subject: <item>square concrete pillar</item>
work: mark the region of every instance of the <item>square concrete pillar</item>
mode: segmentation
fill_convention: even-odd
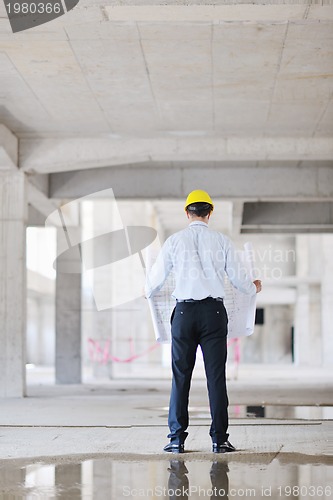
[[[332,257],[333,253],[333,235],[328,234],[326,235],[322,235],[322,243],[323,267],[321,287],[322,314],[321,318],[322,324],[322,352],[323,366],[332,368],[333,358],[333,327],[332,322],[333,300],[333,261]]]
[[[82,380],[81,371],[81,271],[81,261],[79,248],[76,246],[67,252],[63,252],[57,259],[56,296],[56,358],[55,362],[56,376],[56,383],[61,384],[80,384]],[[71,228],[72,234],[75,229]]]
[[[320,366],[322,362],[321,305],[320,289],[317,266],[321,266],[321,258],[320,253],[321,245],[321,235],[308,235],[298,235],[296,239],[297,251],[297,267],[296,265],[297,276],[301,281],[297,288],[295,311],[294,331],[295,347],[295,364],[299,366]],[[311,283],[307,282],[310,279],[315,281]]]
[[[70,463],[63,465],[55,465],[55,481],[56,499],[58,500],[79,499],[83,498],[82,493],[83,480],[82,473],[82,464],[71,464]]]
[[[27,188],[25,175],[21,172],[9,170],[0,174],[0,397],[21,397],[25,395],[26,386],[25,377],[25,343],[26,321],[26,232],[27,210]]]

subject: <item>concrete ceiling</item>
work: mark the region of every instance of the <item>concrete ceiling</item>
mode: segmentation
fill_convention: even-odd
[[[45,196],[49,196],[49,175],[98,168],[146,167],[159,168],[158,162],[167,162],[170,176],[178,164],[189,173],[202,161],[202,167],[222,169],[227,165],[246,168],[231,190],[245,201],[247,178],[252,178],[259,161],[272,175],[279,161],[284,169],[291,163],[295,175],[290,182],[288,200],[300,200],[296,168],[302,173],[302,162],[317,172],[325,161],[325,179],[332,180],[333,150],[333,6],[312,4],[308,2],[289,3],[251,4],[235,1],[222,4],[216,1],[148,1],[82,0],[72,11],[58,19],[25,32],[12,34],[3,5],[0,5],[0,120],[19,140],[19,167],[31,175],[35,173],[48,175],[42,182]],[[311,200],[333,201],[333,189],[326,188],[310,195]],[[172,211],[159,201],[158,210],[169,231],[173,222],[165,220]],[[175,197],[182,198],[189,185],[175,190]],[[274,198],[283,198],[283,185],[277,186]],[[66,186],[67,180],[53,179],[53,184]],[[196,178],[197,186],[204,181],[204,176]],[[216,196],[226,196],[222,189]],[[261,200],[258,192],[254,201]]]
[[[332,8],[313,6],[276,6],[242,5],[242,11],[234,13],[235,6],[224,6],[225,21],[211,5],[202,6],[191,21],[191,7],[174,6],[170,15],[167,6],[151,8],[145,15],[144,7],[112,7],[99,1],[101,19],[89,19],[89,7],[80,4],[63,18],[26,32],[10,35],[7,20],[1,18],[1,121],[20,137],[89,136],[100,135],[146,137],[166,135],[185,137],[210,135],[246,137],[252,136],[324,137],[333,133],[332,67],[333,59]],[[289,16],[292,12],[297,19],[287,21]]]

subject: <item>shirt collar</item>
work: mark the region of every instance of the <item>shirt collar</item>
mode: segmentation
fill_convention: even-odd
[[[208,228],[208,224],[202,221],[193,221],[195,222],[191,222],[189,225],[189,227],[196,225],[198,225],[203,226]]]

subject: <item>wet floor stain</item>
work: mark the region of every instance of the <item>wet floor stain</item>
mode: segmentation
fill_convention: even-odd
[[[324,457],[290,454],[263,454],[244,457],[234,454],[212,456],[212,460],[188,460],[185,454],[167,456],[163,459],[122,460],[110,458],[87,459],[82,461],[66,458],[60,458],[38,463],[27,463],[15,461],[0,461],[0,500],[38,499],[85,500],[91,499],[100,500],[139,499],[156,500],[160,498],[174,500],[179,499],[194,500],[223,498],[228,499],[252,498],[289,499],[333,499],[333,457]]]
[[[229,405],[229,417],[233,419],[247,419],[256,418],[275,419],[304,420],[324,420],[333,418],[333,406],[307,406],[277,405]],[[192,419],[210,419],[209,407],[199,407],[193,406],[189,408],[189,412]],[[168,407],[159,407],[155,408],[151,408],[151,410],[162,411],[168,411]],[[163,413],[159,416],[167,419],[167,413]]]

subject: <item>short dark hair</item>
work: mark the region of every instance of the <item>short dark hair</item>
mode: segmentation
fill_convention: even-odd
[[[197,202],[191,204],[186,207],[186,211],[190,212],[189,213],[198,217],[205,217],[209,214],[210,214],[213,209],[212,205],[208,203],[204,202]]]

